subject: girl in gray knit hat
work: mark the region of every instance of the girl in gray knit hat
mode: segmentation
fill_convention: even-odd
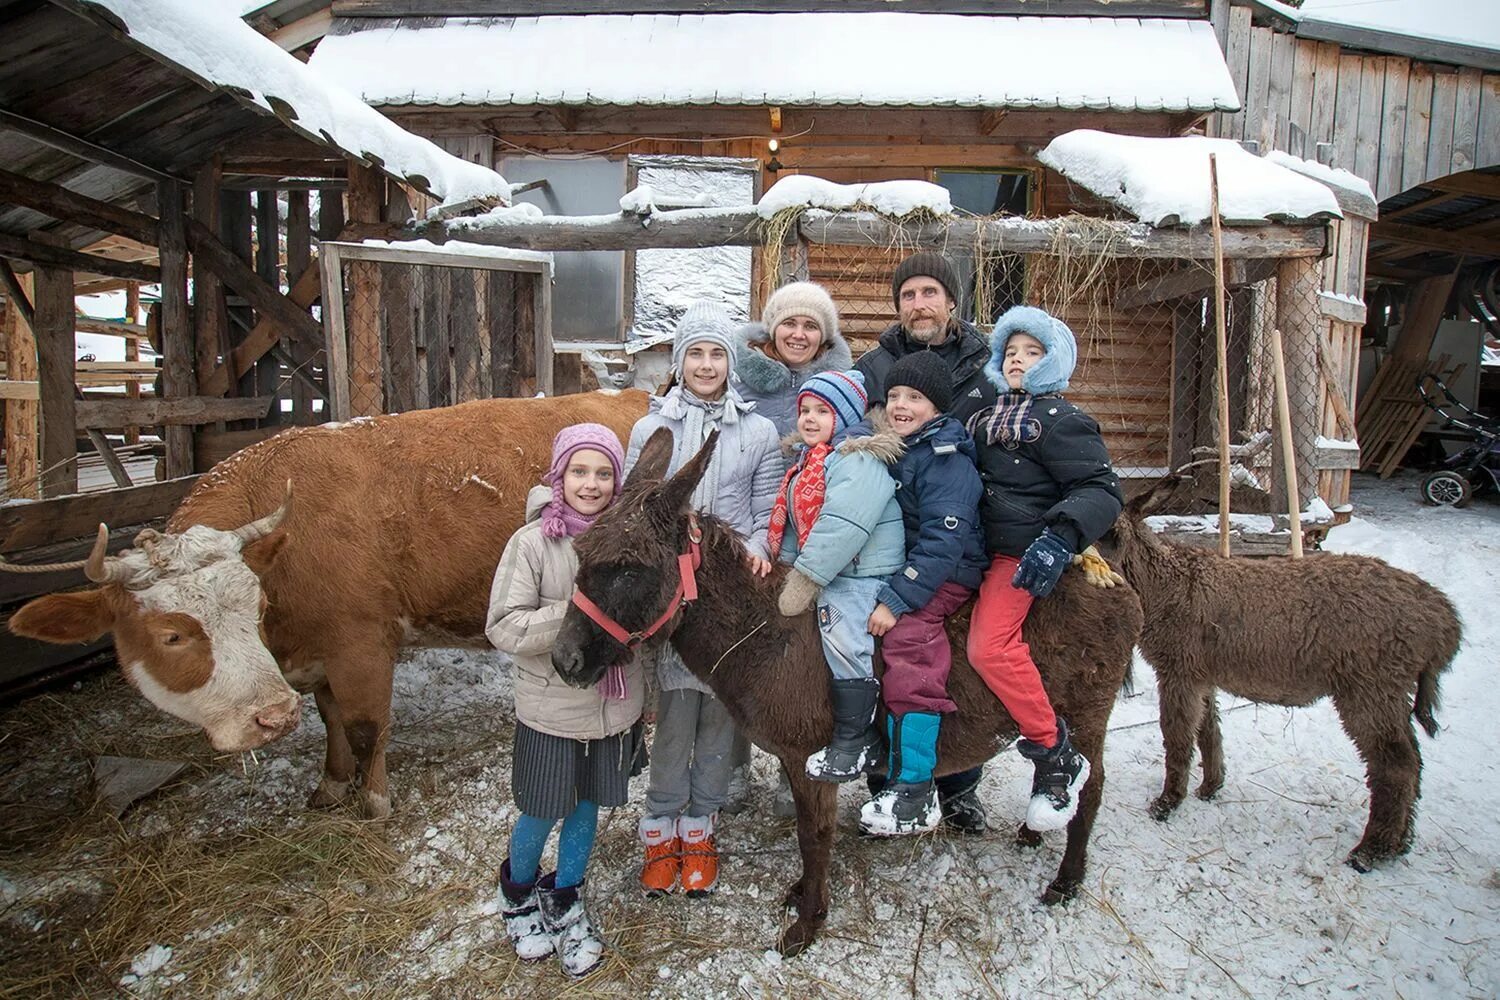
[[[693,497],[693,508],[728,522],[745,541],[748,561],[760,576],[768,573],[767,531],[784,466],[776,428],[739,395],[732,374],[735,357],[732,320],[722,307],[708,301],[691,304],[679,323],[673,347],[674,386],[663,396],[651,398],[649,412],[633,426],[625,461],[627,478],[650,434],[663,427],[671,429],[675,448],[666,474],[672,475],[697,453],[711,432],[720,431],[717,447]],[[650,896],[670,891],[679,884],[691,896],[704,896],[713,889],[717,878],[716,817],[727,797],[734,727],[726,710],[707,688],[690,674],[669,645],[661,647],[657,661],[660,692],[647,798],[638,830],[647,850],[640,881]]]

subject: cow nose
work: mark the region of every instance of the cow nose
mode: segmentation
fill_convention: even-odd
[[[265,709],[256,715],[256,724],[276,738],[295,729],[300,719],[301,700],[294,696],[285,704]]]

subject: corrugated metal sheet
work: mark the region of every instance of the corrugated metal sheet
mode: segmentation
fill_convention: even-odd
[[[1166,111],[1236,110],[1240,102],[1212,30],[1206,21],[1124,18],[970,17],[901,13],[812,13],[808,14],[606,15],[575,17],[448,19],[439,24],[352,18],[339,23],[312,56],[311,67],[377,105],[804,105],[919,106]]]

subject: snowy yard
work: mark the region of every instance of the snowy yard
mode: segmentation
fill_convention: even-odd
[[[0,712],[0,995],[498,996],[825,997],[996,996],[1496,997],[1500,988],[1500,847],[1493,828],[1500,811],[1500,687],[1493,672],[1500,657],[1500,504],[1487,499],[1464,511],[1422,509],[1411,477],[1387,483],[1355,477],[1356,522],[1332,532],[1327,548],[1378,555],[1433,582],[1453,597],[1466,623],[1464,648],[1444,680],[1440,738],[1420,741],[1426,764],[1415,845],[1410,856],[1363,877],[1342,864],[1366,820],[1363,769],[1328,703],[1298,711],[1223,700],[1228,784],[1213,804],[1190,798],[1168,824],[1152,822],[1144,808],[1161,785],[1162,755],[1150,669],[1137,663],[1138,696],[1118,702],[1108,743],[1109,781],[1093,841],[1085,893],[1068,907],[1044,908],[1035,900],[1057,866],[1061,839],[1029,852],[1011,845],[1012,818],[1022,813],[1030,776],[1018,757],[1006,754],[989,767],[982,788],[995,830],[988,838],[866,842],[852,835],[860,798],[845,790],[832,877],[833,907],[824,936],[805,956],[786,962],[768,950],[781,925],[776,903],[798,864],[791,824],[768,820],[772,761],[761,754],[751,809],[723,823],[721,891],[710,900],[643,900],[636,888],[635,808],[605,814],[588,892],[614,949],[604,969],[581,984],[567,984],[553,963],[520,967],[503,938],[494,884],[510,821],[508,672],[501,657],[444,651],[414,655],[398,673],[391,767],[397,814],[387,829],[302,808],[321,768],[323,733],[314,713],[286,742],[245,758],[214,755],[197,733],[151,709],[111,674]],[[100,752],[187,761],[185,775],[116,820],[88,813],[90,760]]]

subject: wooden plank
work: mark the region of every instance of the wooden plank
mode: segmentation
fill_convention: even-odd
[[[552,326],[552,274],[550,264],[547,271],[531,280],[533,293],[529,318],[534,330],[534,353],[537,390],[549,396],[555,394],[553,337]]]
[[[1486,73],[1482,79],[1479,123],[1477,129],[1477,148],[1475,162],[1476,169],[1500,164],[1500,73]]]
[[[1353,171],[1374,187],[1377,179],[1379,161],[1381,126],[1385,88],[1384,81],[1384,57],[1366,56],[1361,58],[1361,72],[1358,117],[1354,139],[1355,151]]]
[[[1487,237],[1476,234],[1466,234],[1464,230],[1452,231],[1433,229],[1400,223],[1376,223],[1373,229],[1372,239],[1394,242],[1410,246],[1459,254],[1480,254],[1492,257],[1500,257],[1500,237]]]
[[[1267,118],[1275,32],[1268,28],[1252,28],[1250,33],[1249,66],[1244,99],[1246,106],[1243,141],[1259,143],[1262,152],[1268,151],[1269,140],[1265,133],[1269,125]]]
[[[419,312],[420,338],[426,345],[425,360],[429,407],[449,405],[455,402],[451,350],[449,338],[450,293],[449,288],[450,268],[422,266],[420,270],[422,274],[422,295]]]
[[[209,470],[242,449],[276,435],[287,428],[266,426],[230,431],[219,431],[209,428],[201,429],[195,436],[195,460],[198,467]]]
[[[187,272],[188,250],[185,226],[196,224],[187,219],[184,209],[183,187],[175,183],[165,183],[158,186],[158,201],[161,224],[160,248],[162,271],[161,307],[162,393],[165,398],[192,396],[195,389],[192,331],[187,295]],[[187,426],[167,427],[164,435],[166,446],[165,467],[167,479],[175,479],[193,473],[192,431]]]
[[[1262,153],[1271,149],[1288,150],[1291,103],[1291,89],[1293,85],[1296,38],[1292,33],[1273,33],[1271,61],[1271,74],[1267,98],[1266,119],[1262,127],[1264,141],[1261,145]]]
[[[75,330],[79,332],[119,337],[128,340],[142,340],[147,338],[145,325],[124,321],[108,320],[78,315],[74,320]]]
[[[513,274],[502,271],[489,271],[484,276],[488,306],[486,311],[489,337],[492,393],[496,397],[509,397],[515,395],[519,380],[516,368],[517,326],[514,300],[519,279]]]
[[[1366,320],[1366,305],[1362,302],[1352,301],[1347,298],[1323,292],[1318,292],[1318,306],[1320,314],[1330,320],[1362,326]]]
[[[318,325],[302,308],[265,282],[244,262],[215,237],[210,231],[194,220],[189,220],[187,227],[188,238],[198,259],[209,267],[233,290],[246,298],[263,318],[269,318],[281,328],[282,333],[295,339],[305,348],[315,351],[322,349],[322,332]]]
[[[330,243],[323,246],[320,261],[322,280],[323,321],[327,348],[327,361],[325,372],[329,406],[329,420],[349,420],[348,376],[348,351],[347,344],[344,287],[340,249],[337,244]]]
[[[854,146],[832,146],[820,141],[815,145],[783,147],[777,156],[787,169],[801,170],[856,167],[986,167],[1029,166],[1035,163],[1033,156],[1019,145],[985,144],[956,144],[897,146],[872,145]]]
[[[384,322],[384,336],[386,348],[386,401],[389,412],[406,412],[417,408],[418,379],[412,281],[416,268],[400,264],[379,264],[378,268],[381,285],[380,297]]]
[[[1422,186],[1443,192],[1500,200],[1500,175],[1492,174],[1469,174],[1436,178],[1425,182]]]
[[[1200,375],[1199,366],[1202,350],[1201,299],[1178,303],[1174,309],[1172,377],[1169,411],[1171,415],[1171,434],[1169,442],[1169,465],[1176,469],[1191,460],[1191,450],[1195,443],[1195,431],[1198,424],[1201,399],[1196,389]]]
[[[1341,53],[1338,58],[1338,68],[1333,125],[1333,148],[1332,165],[1352,171],[1355,165],[1357,133],[1359,127],[1360,89],[1363,66],[1361,58],[1356,54]]]
[[[256,211],[255,216],[255,271],[267,288],[279,291],[281,286],[280,275],[281,245],[278,193],[274,191],[258,190],[255,194]],[[255,391],[249,395],[275,396],[280,389],[280,363],[275,357],[263,357],[255,363]],[[280,409],[263,418],[273,423],[280,422]],[[283,334],[283,345],[289,345],[294,341]],[[309,328],[316,325],[307,315]],[[299,315],[306,316],[302,311],[298,310]]]
[[[120,525],[143,523],[167,516],[191,490],[199,477],[189,476],[130,488],[64,496],[32,503],[0,507],[0,553],[8,553],[92,534],[100,523],[107,520]]]
[[[1377,178],[1374,186],[1377,200],[1382,200],[1402,191],[1402,172],[1409,113],[1407,104],[1410,78],[1410,61],[1400,57],[1386,57],[1384,61],[1384,89],[1377,161]]]
[[[1457,72],[1444,67],[1434,67],[1432,108],[1425,175],[1425,179],[1434,179],[1444,177],[1452,172],[1452,155],[1458,79]]]
[[[8,361],[6,379],[15,381],[0,382],[0,390],[9,385],[28,395],[8,395],[4,411],[4,440],[7,470],[7,495],[17,499],[35,499],[40,496],[38,443],[40,383],[38,379],[38,356],[31,324],[24,316],[16,300],[30,302],[33,290],[34,275],[16,275],[16,289],[8,294],[9,305],[4,313],[4,344]]]
[[[223,421],[257,419],[265,416],[275,401],[274,396],[225,398],[209,396],[192,396],[172,399],[95,399],[76,402],[76,428],[116,428],[128,425],[151,426],[192,426]]]
[[[462,16],[513,17],[618,13],[622,8],[616,0],[397,0],[336,0],[331,4],[333,17],[439,17]],[[1046,0],[1045,14],[1060,16],[1207,18],[1207,0]],[[1038,13],[1035,0],[840,0],[838,8],[845,11],[1004,15],[1032,15]],[[669,14],[787,13],[827,10],[829,5],[796,0],[636,0],[627,7],[630,12]]]
[[[312,230],[309,192],[304,190],[287,192],[286,244],[286,278],[291,290],[287,295],[295,302],[299,301],[293,292],[312,264]],[[291,388],[292,404],[291,423],[315,423],[312,402],[315,394],[303,379],[296,378]],[[286,348],[296,364],[292,370],[310,369],[311,354],[298,346],[289,342]],[[312,294],[317,294],[315,286]]]
[[[212,372],[228,354],[230,346],[224,289],[221,278],[208,266],[199,267],[195,261],[193,280],[194,299],[193,306],[195,357],[199,374]],[[221,200],[220,189],[222,172],[220,156],[214,155],[200,168],[194,179],[192,202],[194,218],[212,232],[221,232]],[[222,394],[231,388],[227,385],[214,394]]]
[[[0,256],[7,257],[57,269],[104,275],[125,279],[154,283],[161,280],[160,268],[149,264],[115,260],[97,255],[84,253],[0,232]]]
[[[1400,332],[1390,354],[1392,359],[1416,365],[1426,364],[1457,276],[1456,270],[1447,274],[1433,277],[1415,286],[1411,293]]]
[[[479,334],[477,317],[475,273],[471,270],[453,269],[450,275],[451,291],[451,316],[449,335],[453,351],[454,385],[454,403],[462,403],[479,397],[479,376],[480,356],[478,341]]]
[[[1115,296],[1114,307],[1120,310],[1130,310],[1174,299],[1202,295],[1214,287],[1214,271],[1200,265],[1190,264],[1159,277],[1123,289]],[[1274,275],[1276,266],[1274,261],[1237,261],[1226,261],[1226,287],[1236,287],[1261,281]],[[879,300],[884,313],[888,316],[890,312],[890,302],[888,294]],[[840,297],[841,310],[847,299]]]
[[[146,244],[155,245],[159,236],[156,220],[140,213],[77,193],[59,185],[0,169],[0,202],[26,207],[61,221],[123,235]]]
[[[1421,62],[1412,62],[1408,79],[1406,136],[1403,142],[1400,184],[1398,190],[1405,191],[1417,186],[1426,178],[1425,170],[1432,117],[1433,89],[1433,72],[1430,66]]]
[[[41,496],[50,497],[76,492],[78,483],[74,422],[75,390],[74,386],[73,274],[69,271],[40,266],[35,272],[34,319],[33,328],[37,350],[40,411],[39,466]]]
[[[1478,130],[1481,106],[1481,84],[1483,75],[1480,70],[1469,67],[1460,67],[1457,76],[1451,168],[1451,173],[1461,173],[1477,167]]]
[[[125,316],[127,323],[133,325],[138,323],[140,318],[140,287],[138,283],[132,282],[126,286],[126,301]],[[139,362],[139,340],[131,339],[124,344],[124,357],[127,362]],[[126,445],[138,444],[140,435],[138,428],[127,426],[124,430],[124,441]],[[126,399],[139,399],[141,395],[140,383],[129,383],[125,388]]]
[[[172,175],[153,168],[98,144],[0,107],[0,126],[24,135],[43,144],[89,161],[105,165],[148,180],[160,182],[173,179]]]
[[[1313,111],[1318,48],[1316,43],[1294,38],[1292,77],[1289,101],[1289,121],[1297,128],[1289,130],[1286,150],[1293,155],[1309,159],[1315,159],[1315,143],[1313,139]],[[1301,142],[1293,138],[1300,132]]]
[[[40,399],[40,382],[35,380],[18,380],[8,378],[0,381],[0,399],[11,401],[34,401]],[[8,460],[17,457],[8,450],[7,455]],[[19,496],[12,493],[11,496]]]
[[[233,379],[239,379],[280,340],[282,330],[277,321],[262,317],[233,350]],[[287,294],[287,299],[294,305],[306,309],[321,298],[321,266],[315,258]],[[206,395],[221,395],[231,380],[225,366],[221,365],[199,379],[199,391]]]

